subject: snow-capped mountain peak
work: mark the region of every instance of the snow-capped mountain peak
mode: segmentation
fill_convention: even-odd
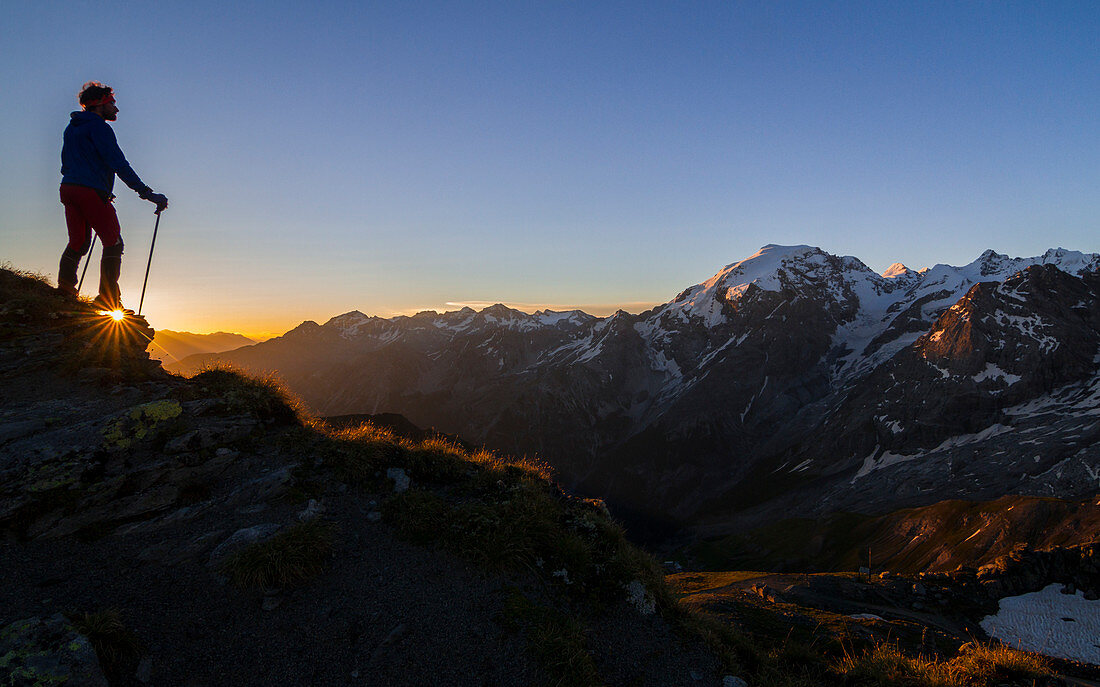
[[[887,279],[896,279],[906,277],[917,273],[911,270],[904,264],[899,262],[895,262],[888,267],[882,274],[881,276]]]
[[[965,496],[994,481],[1008,489],[1053,484],[1078,488],[1085,474],[1100,474],[1094,438],[1099,415],[1100,285],[1096,271],[1100,256],[1055,248],[1032,258],[1013,258],[990,250],[963,267],[941,264],[918,272],[898,263],[878,275],[857,258],[832,255],[812,246],[767,246],[682,292],[676,299],[636,316],[621,311],[600,319],[578,311],[526,313],[503,306],[382,319],[351,311],[320,326],[310,322],[279,338],[222,357],[281,373],[320,413],[333,414],[395,410],[426,426],[442,427],[503,450],[552,456],[568,479],[600,485],[607,467],[624,460],[635,476],[652,475],[616,495],[660,504],[678,517],[703,504],[756,498],[760,476],[782,470],[791,479],[834,479],[834,499],[865,499],[868,483],[876,494],[907,488],[914,502],[929,493]],[[1047,432],[1048,419],[1006,421],[1005,408],[1037,402],[1063,388],[1078,413]],[[971,447],[993,442],[1004,457],[964,481],[973,462]],[[921,467],[930,454],[938,469]]]

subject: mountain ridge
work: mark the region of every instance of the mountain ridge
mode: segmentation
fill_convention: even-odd
[[[207,334],[200,334],[162,329],[157,331],[153,338],[150,356],[158,360],[179,360],[190,355],[205,353],[216,353],[256,343],[254,339],[239,334],[221,331]]]
[[[843,404],[852,395],[886,392],[866,386],[906,355],[979,284],[1000,283],[1029,272],[1029,285],[1054,270],[1065,276],[1051,292],[1023,306],[1011,317],[1044,318],[1043,308],[1060,308],[1070,313],[1059,336],[1073,336],[1075,347],[1100,341],[1092,315],[1074,325],[1073,303],[1058,303],[1058,291],[1074,291],[1091,314],[1097,303],[1094,275],[1100,256],[1057,248],[1029,258],[1012,258],[989,249],[964,266],[937,265],[920,271],[894,266],[879,275],[855,257],[832,255],[816,247],[769,245],[747,259],[728,264],[709,279],[683,290],[669,302],[637,315],[621,312],[600,319],[577,312],[551,319],[495,305],[481,311],[423,312],[411,317],[371,318],[355,311],[331,319],[324,325],[304,324],[281,337],[234,353],[190,359],[172,369],[187,371],[208,360],[226,360],[255,371],[275,371],[320,414],[399,412],[418,424],[517,454],[536,454],[551,462],[570,486],[664,520],[708,522],[761,506],[755,482],[788,483],[776,493],[823,478],[831,482],[828,504],[854,488],[838,475],[858,472],[851,457],[818,458],[813,472],[814,432],[859,433],[861,464],[870,448],[865,441],[880,430]],[[943,322],[949,356],[969,355],[982,365],[994,349],[970,350],[976,343]],[[976,393],[994,406],[1008,369],[997,365],[968,373],[988,375]],[[913,376],[914,389],[935,389],[934,380],[913,363],[894,371]],[[953,425],[940,423],[922,434],[925,448],[944,444]],[[944,484],[927,499],[978,497],[959,485]],[[846,430],[822,423],[837,412],[863,424]],[[1032,396],[1055,391],[1051,377],[1025,387]],[[1031,489],[1073,489],[1068,479],[1050,478]],[[1025,334],[1005,325],[995,335],[1017,339]],[[878,456],[879,473],[899,468]],[[997,305],[1024,296],[1003,292]],[[751,500],[736,503],[744,490],[757,492]]]

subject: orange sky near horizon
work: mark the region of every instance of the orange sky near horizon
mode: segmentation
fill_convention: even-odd
[[[657,302],[645,302],[578,304],[543,304],[490,301],[463,301],[406,310],[382,312],[368,312],[358,307],[322,315],[315,313],[305,314],[297,318],[288,314],[284,317],[243,313],[211,313],[210,319],[185,311],[174,313],[172,303],[162,304],[155,313],[146,313],[153,328],[196,334],[210,334],[219,332],[236,333],[257,341],[261,341],[280,336],[308,319],[322,324],[330,318],[359,309],[369,316],[385,317],[410,316],[419,312],[433,310],[440,313],[458,310],[464,307],[470,307],[478,311],[498,303],[523,312],[532,313],[538,310],[568,311],[576,309],[598,317],[606,317],[620,309],[636,314],[661,304]],[[171,300],[171,295],[165,294],[165,300]]]

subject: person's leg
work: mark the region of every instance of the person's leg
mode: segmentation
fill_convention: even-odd
[[[112,310],[122,308],[119,282],[124,245],[120,237],[115,244],[110,246],[104,245],[101,260],[101,276],[98,302],[105,304],[106,309]]]
[[[76,296],[78,283],[77,274],[82,256],[86,254],[90,245],[91,227],[82,209],[78,195],[71,192],[72,186],[64,185],[60,187],[60,198],[65,210],[65,217],[68,235],[68,242],[59,262],[58,289],[68,295]]]
[[[123,245],[118,219],[113,205],[101,197],[99,192],[94,189],[72,185],[62,185],[63,194],[79,211],[88,225],[96,232],[103,246],[101,262],[99,295],[95,301],[105,309],[113,309],[121,307],[119,282]]]

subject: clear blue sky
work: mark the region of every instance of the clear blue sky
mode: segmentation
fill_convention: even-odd
[[[417,2],[118,3],[100,2],[13,2],[4,7],[0,69],[5,94],[0,112],[0,260],[54,277],[65,236],[58,196],[60,137],[83,81],[96,78],[115,87],[121,112],[113,128],[141,178],[172,200],[161,224],[145,310],[155,328],[273,332],[354,309],[380,316],[482,301],[595,310],[662,302],[768,243],[817,245],[832,253],[856,255],[879,271],[898,260],[914,268],[971,261],[986,247],[1022,257],[1056,246],[1100,252],[1100,3],[1089,2]],[[137,304],[153,223],[152,207],[122,186],[117,203],[127,247],[122,290],[128,303]]]

